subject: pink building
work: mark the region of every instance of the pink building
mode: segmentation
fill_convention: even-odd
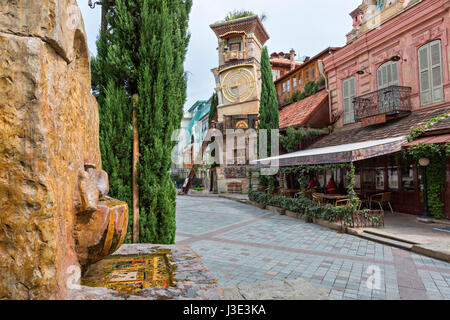
[[[303,150],[279,157],[280,166],[293,166],[309,164],[321,164],[352,163],[356,166],[355,189],[361,199],[383,199],[380,204],[384,209],[419,215],[425,211],[421,198],[421,176],[424,171],[416,162],[403,160],[400,151],[409,146],[408,139],[411,129],[416,128],[439,116],[450,113],[450,72],[448,43],[450,28],[450,0],[363,0],[361,5],[350,14],[353,21],[353,30],[347,34],[347,45],[323,59],[319,66],[326,75],[329,98],[329,120],[334,126],[333,132]],[[437,144],[450,143],[450,116],[430,126],[415,143],[427,142]],[[317,172],[321,187],[326,186],[332,176],[341,194],[345,193],[346,179],[345,170]],[[442,213],[450,219],[450,159],[447,160],[445,191],[440,195],[445,206]]]
[[[347,45],[323,61],[330,94],[330,121],[335,123],[335,132],[315,144],[310,148],[318,148],[343,144],[351,138],[352,142],[374,141],[381,139],[407,136],[411,128],[416,127],[435,117],[450,111],[450,71],[448,43],[450,28],[450,0],[444,0],[383,0],[364,0],[362,4],[350,14],[353,20],[353,29],[347,36]],[[406,164],[400,163],[390,154],[357,162],[357,182],[362,193],[388,191],[392,193],[392,203],[395,209],[419,215],[424,211],[420,198],[420,169],[416,163]],[[428,135],[440,136],[440,142],[449,141],[450,123],[448,119],[429,129]],[[442,197],[445,203],[446,216],[450,219],[450,162],[447,164],[447,188]]]

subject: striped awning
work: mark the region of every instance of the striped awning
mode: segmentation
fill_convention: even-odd
[[[253,161],[250,163],[261,167],[274,165],[277,160],[280,167],[285,167],[301,165],[309,165],[348,163],[376,157],[401,151],[403,145],[407,143],[406,136],[386,139],[376,140],[340,145],[320,148],[304,150],[279,156]]]
[[[450,143],[450,134],[444,134],[444,135],[425,137],[421,138],[406,144],[402,147],[408,147],[416,145],[425,144],[441,144]]]

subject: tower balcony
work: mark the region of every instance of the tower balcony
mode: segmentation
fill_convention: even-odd
[[[246,52],[244,51],[235,50],[229,51],[230,50],[225,50],[223,53],[224,57],[224,61],[225,63],[233,61],[242,60],[248,59],[248,56]]]
[[[383,89],[360,96],[353,99],[355,114],[355,121],[363,121],[363,125],[367,125],[385,122],[390,119],[405,116],[411,113],[411,87],[395,86],[390,86]]]

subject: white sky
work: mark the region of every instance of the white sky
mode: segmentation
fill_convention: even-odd
[[[296,50],[297,58],[304,56],[313,56],[329,46],[344,46],[346,40],[345,35],[352,29],[352,21],[349,15],[362,1],[357,0],[228,0],[194,0],[189,22],[191,37],[185,67],[189,78],[187,95],[186,110],[198,100],[207,100],[214,91],[215,83],[214,78],[210,70],[218,65],[217,40],[209,25],[224,18],[228,12],[238,9],[250,10],[258,14],[265,13],[268,19],[263,23],[271,38],[267,43],[269,53],[282,51],[287,52],[292,48]],[[101,7],[97,6],[93,11],[88,5],[88,0],[77,0],[82,12],[88,39],[88,45],[91,53],[96,54],[96,46],[95,42],[100,28],[101,12]]]

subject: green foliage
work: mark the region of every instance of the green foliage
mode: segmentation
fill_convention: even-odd
[[[192,0],[141,0],[135,1],[117,0],[102,2],[106,11],[107,33],[103,29],[97,42],[98,56],[93,61],[93,91],[98,90],[98,96],[101,124],[101,146],[103,161],[111,179],[111,191],[112,195],[131,204],[131,159],[132,136],[131,98],[134,94],[138,94],[137,119],[140,143],[139,177],[138,181],[140,194],[140,243],[152,243],[173,244],[175,235],[175,204],[176,190],[170,177],[171,153],[175,143],[171,138],[173,130],[179,128],[186,96],[186,77],[183,66],[190,36],[187,31],[189,13],[192,5]]]
[[[136,11],[134,16],[139,16],[139,45],[136,49],[139,63],[136,68],[139,102],[137,119],[139,127],[140,148],[139,177],[140,207],[146,213],[140,216],[140,242],[147,243],[173,244],[175,239],[176,223],[175,219],[176,191],[170,178],[171,156],[175,143],[172,139],[172,132],[179,127],[183,112],[183,108],[186,98],[186,78],[183,66],[190,36],[187,31],[188,25],[188,17],[193,1],[171,0],[140,0],[139,15]]]
[[[259,130],[263,129],[267,130],[267,157],[272,156],[271,143],[271,129],[279,129],[279,116],[278,103],[275,85],[274,85],[271,65],[267,47],[264,47],[262,52],[261,65],[261,77],[262,85],[259,115],[259,123],[258,128]],[[267,176],[260,175],[260,185],[273,187],[273,184]],[[257,146],[258,148],[258,154],[260,154],[260,134],[258,134]]]
[[[225,17],[224,21],[229,21],[241,18],[248,17],[255,15],[255,13],[251,11],[243,10],[236,10],[229,12],[227,16]]]
[[[211,124],[217,111],[218,101],[218,97],[217,93],[214,93],[210,99],[210,104],[211,104],[210,108],[209,117],[209,126],[211,126]]]
[[[262,87],[260,103],[259,118],[259,122],[258,129],[267,129],[267,141],[268,149],[267,156],[271,157],[271,129],[279,129],[279,114],[277,97],[275,85],[274,86],[272,71],[267,47],[264,47],[261,60],[261,75]],[[259,134],[258,136],[258,151],[259,149]]]
[[[293,173],[299,177],[303,192],[300,193],[300,197],[296,198],[292,198],[281,196],[277,196],[268,191],[267,193],[256,191],[249,189],[249,197],[252,201],[265,205],[263,206],[271,205],[279,207],[296,213],[300,216],[305,216],[310,219],[314,218],[325,219],[333,222],[338,221],[342,221],[346,223],[350,223],[352,214],[359,207],[359,201],[354,190],[355,174],[355,167],[351,164],[334,164],[330,165],[309,165],[285,168],[280,170]],[[326,170],[335,170],[339,168],[348,168],[347,177],[350,182],[348,188],[348,193],[350,201],[350,205],[345,207],[335,207],[331,205],[320,205],[306,197],[304,193],[306,186],[305,181],[311,172]],[[249,171],[249,178],[251,178],[251,174]]]
[[[102,166],[105,171],[109,173],[109,177],[110,189],[109,196],[127,202],[131,212],[132,196],[131,176],[133,130],[131,123],[131,108],[129,98],[122,87],[117,87],[112,80],[110,80],[105,91],[104,90],[105,98],[102,104],[100,115],[100,148],[102,156]],[[132,229],[132,219],[129,219],[128,232],[131,233]],[[126,242],[130,242],[127,237]]]
[[[408,137],[408,141],[411,142],[413,141],[420,136],[427,130],[437,123],[444,120],[448,117],[450,117],[450,113],[445,113],[441,115],[432,119],[426,123],[420,126],[411,129],[410,133]]]
[[[307,83],[304,88],[304,91],[297,90],[293,93],[291,97],[284,99],[284,102],[288,103],[292,103],[300,101],[304,99],[309,96],[316,94],[319,87],[324,85],[325,84],[325,80],[322,76],[317,82],[312,81]]]
[[[428,205],[430,214],[437,219],[445,217],[443,210],[444,204],[441,200],[441,195],[445,188],[445,174],[443,174],[446,170],[446,163],[449,156],[450,158],[450,143],[441,145],[435,144],[421,144],[409,147],[408,150],[403,152],[404,158],[409,161],[414,160],[416,161],[423,157],[430,159],[430,165],[426,168],[428,197]]]
[[[405,160],[417,160],[423,157],[430,159],[430,164],[426,169],[427,176],[428,204],[430,214],[436,218],[444,218],[444,211],[443,213],[444,204],[441,200],[441,195],[445,188],[445,176],[443,173],[446,169],[446,163],[450,154],[450,143],[442,145],[434,144],[421,144],[409,147],[406,151],[403,151],[403,156]],[[445,113],[434,118],[422,125],[411,129],[410,133],[408,137],[408,141],[411,142],[415,140],[423,134],[427,130],[437,123],[444,120],[450,116],[450,113]]]
[[[319,129],[305,128],[302,127],[298,129],[291,127],[286,128],[286,136],[280,136],[280,141],[285,149],[290,153],[297,151],[299,143],[303,140],[308,138],[314,135],[321,135],[326,134],[330,132],[330,128]]]

